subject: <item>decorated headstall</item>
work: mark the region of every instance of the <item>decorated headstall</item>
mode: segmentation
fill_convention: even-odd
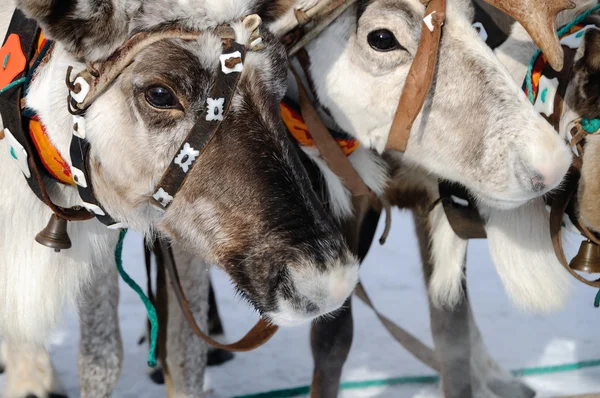
[[[69,89],[68,104],[69,111],[73,116],[73,134],[70,148],[72,177],[83,203],[72,208],[63,208],[55,205],[47,194],[46,187],[49,179],[30,136],[24,133],[26,119],[21,116],[21,104],[23,93],[21,79],[28,84],[32,77],[33,67],[28,72],[24,64],[21,72],[11,76],[11,80],[0,96],[0,109],[3,123],[2,130],[9,140],[11,155],[19,164],[32,190],[54,213],[48,226],[36,237],[36,241],[57,250],[70,248],[71,244],[66,232],[66,221],[88,220],[95,217],[110,228],[125,228],[124,224],[116,222],[106,211],[95,197],[89,170],[88,156],[90,151],[90,143],[86,138],[85,117],[86,111],[94,101],[106,91],[142,50],[159,41],[174,38],[191,41],[206,33],[174,29],[136,33],[121,47],[106,60],[90,64],[82,71],[72,78],[72,67],[67,70],[66,83]],[[250,15],[243,20],[244,27],[252,34],[245,45],[238,43],[233,28],[227,24],[220,26],[213,31],[223,40],[217,79],[206,101],[206,106],[184,141],[159,182],[153,197],[153,204],[162,211],[166,211],[198,158],[219,129],[228,112],[242,72],[247,51],[264,49],[259,30],[262,21],[258,15]],[[12,40],[16,42],[14,51],[23,55],[23,62],[33,57],[35,45],[41,32],[35,21],[26,18],[20,10],[15,10],[3,48]]]

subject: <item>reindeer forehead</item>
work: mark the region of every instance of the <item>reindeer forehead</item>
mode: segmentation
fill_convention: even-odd
[[[425,8],[419,0],[367,0],[359,3],[357,12],[359,19],[365,11],[370,8],[377,9],[377,10],[404,14],[407,19],[420,19]]]
[[[389,16],[389,13],[393,13],[406,21],[406,23],[411,25],[410,28],[413,29],[412,25],[419,26],[419,22],[422,17],[424,6],[417,0],[369,0],[360,4],[357,11],[357,16],[358,20],[368,11],[372,10],[375,15],[383,17]]]
[[[357,13],[357,19],[359,23],[359,27],[364,27],[367,29],[391,29],[398,35],[403,36],[402,32],[410,34],[413,39],[417,40],[420,34],[421,20],[423,16],[424,7],[419,0],[369,0],[358,6]],[[404,37],[398,37],[400,41]]]
[[[187,29],[196,30],[207,30],[228,22],[238,20],[251,13],[255,1],[247,0],[174,0],[170,1],[158,0],[130,0],[133,8],[130,30],[145,30],[166,24],[176,24]]]

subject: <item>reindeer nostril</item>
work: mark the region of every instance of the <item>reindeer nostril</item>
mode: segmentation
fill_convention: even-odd
[[[319,306],[316,304],[312,302],[308,302],[305,306],[305,311],[309,314],[314,314],[319,312]]]
[[[533,191],[537,193],[537,192],[541,192],[546,189],[546,186],[544,181],[544,177],[538,174],[535,174],[531,179],[531,183]]]

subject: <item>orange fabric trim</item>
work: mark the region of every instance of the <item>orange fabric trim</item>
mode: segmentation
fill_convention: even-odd
[[[17,34],[13,33],[7,39],[4,45],[0,50],[0,88],[7,87],[20,73],[24,71],[27,63],[27,61],[22,49],[20,37]]]
[[[292,135],[301,146],[314,147],[316,146],[315,142],[300,113],[295,110],[285,103],[281,102],[280,105],[280,111],[282,120]],[[338,144],[342,149],[346,156],[351,155],[360,145],[356,139],[347,139],[335,138]]]
[[[29,128],[30,136],[35,146],[39,157],[43,165],[50,175],[63,184],[72,185],[76,185],[72,173],[69,163],[65,160],[56,148],[48,135],[45,128],[36,115],[29,120]],[[44,46],[48,42],[41,31],[37,41],[36,52],[31,61],[33,63]]]
[[[46,132],[44,127],[38,119],[31,119],[29,122],[30,135],[40,158],[45,168],[54,178],[63,183],[69,185],[75,185],[70,167],[52,143]]]

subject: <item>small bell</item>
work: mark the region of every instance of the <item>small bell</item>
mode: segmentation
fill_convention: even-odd
[[[600,273],[600,246],[589,240],[582,242],[578,253],[571,261],[569,265],[573,270],[592,274],[593,273]]]
[[[46,227],[39,233],[35,236],[35,241],[49,248],[53,248],[55,252],[59,252],[62,250],[71,248],[72,244],[67,232],[67,220],[62,218],[55,214],[53,214],[50,219]]]

